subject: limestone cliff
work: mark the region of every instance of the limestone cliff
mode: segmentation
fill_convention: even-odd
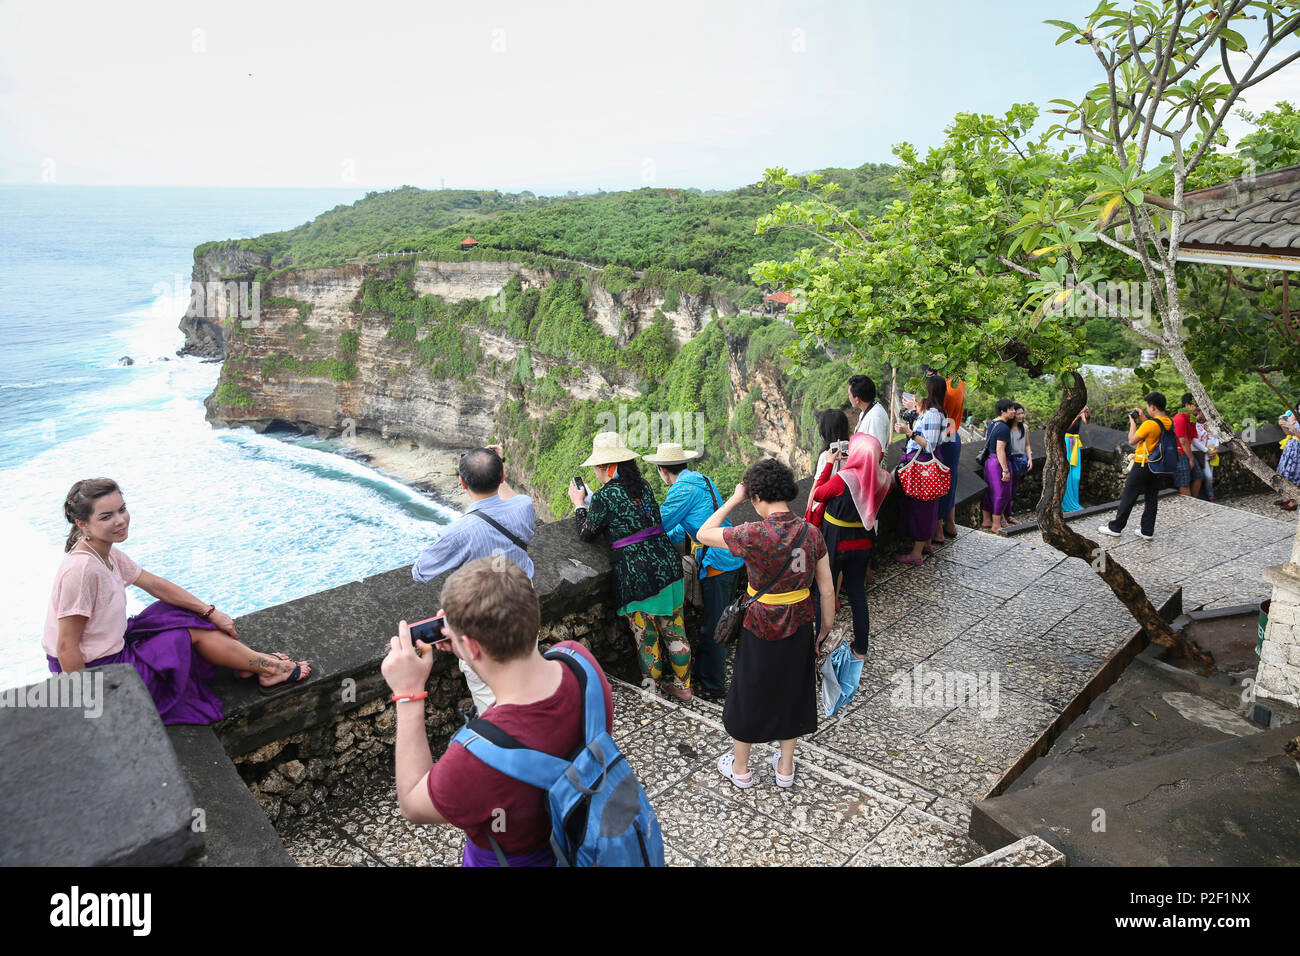
[[[708,294],[672,293],[637,286],[614,294],[595,281],[595,271],[577,264],[571,272],[514,262],[378,260],[318,269],[292,269],[273,274],[261,255],[229,244],[203,248],[194,265],[195,283],[257,282],[260,306],[254,316],[198,314],[182,319],[187,352],[225,359],[220,382],[206,402],[208,419],[218,425],[246,425],[258,430],[281,425],[324,436],[371,433],[389,442],[436,450],[462,450],[502,439],[502,409],[509,403],[535,420],[582,399],[634,401],[647,387],[633,370],[542,352],[492,318],[493,304],[516,275],[518,290],[544,290],[557,281],[580,277],[586,281],[585,317],[611,339],[620,356],[637,333],[660,321],[680,347],[711,323],[718,305]],[[731,448],[743,461],[771,453],[806,474],[809,454],[798,450],[798,415],[790,408],[782,375],[770,361],[747,367],[742,344],[730,346],[728,415],[745,403],[753,404],[753,448]],[[454,346],[462,362],[454,374],[437,370],[442,341],[429,338],[439,330],[415,324],[404,325],[365,296],[366,281],[403,283],[415,297],[433,295],[450,307],[474,304]],[[526,476],[511,476],[532,493]]]

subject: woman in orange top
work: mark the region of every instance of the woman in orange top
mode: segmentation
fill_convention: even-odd
[[[957,533],[955,514],[958,469],[961,451],[959,427],[964,417],[964,401],[966,389],[964,380],[955,384],[945,378],[947,388],[944,404],[946,434],[950,437],[938,448],[938,459],[950,468],[952,476],[951,488],[938,502],[938,515],[939,525],[932,540],[936,544],[945,542],[946,536],[955,537]],[[923,371],[927,377],[939,374],[933,367],[924,364]]]

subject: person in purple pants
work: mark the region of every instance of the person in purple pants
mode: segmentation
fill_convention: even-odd
[[[1009,398],[998,400],[996,407],[997,416],[990,424],[987,432],[983,470],[983,475],[988,487],[981,503],[982,517],[982,527],[996,533],[1004,531],[1014,488],[1009,451],[1011,438],[1010,423],[1016,416],[1015,405]]]

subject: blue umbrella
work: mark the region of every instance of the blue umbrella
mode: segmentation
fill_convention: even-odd
[[[864,663],[853,655],[850,648],[850,642],[846,640],[834,649],[827,657],[821,666],[823,703],[826,717],[834,717],[837,712],[851,700],[859,685]]]

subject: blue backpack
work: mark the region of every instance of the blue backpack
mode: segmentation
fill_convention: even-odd
[[[507,776],[547,792],[552,825],[551,844],[558,866],[665,866],[663,845],[658,820],[637,778],[606,729],[604,696],[599,673],[583,656],[570,648],[556,647],[542,655],[570,667],[577,677],[583,698],[584,745],[568,760],[528,748],[482,717],[471,722],[452,737],[484,763]],[[500,866],[509,866],[505,855],[497,841],[490,838]]]
[[[1152,418],[1161,430],[1160,438],[1156,446],[1148,453],[1147,466],[1153,474],[1174,474],[1180,452],[1174,432],[1166,428],[1160,420]]]

